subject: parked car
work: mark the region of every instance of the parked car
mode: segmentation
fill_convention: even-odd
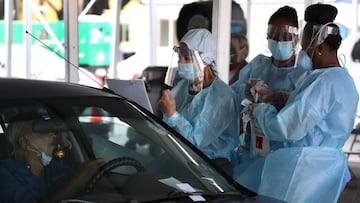
[[[74,198],[64,200],[60,202],[80,202],[85,201],[96,202],[193,202],[200,200],[211,202],[281,202],[269,198],[252,196],[252,193],[237,183],[211,163],[209,159],[179,134],[141,106],[120,96],[113,93],[109,90],[56,81],[1,78],[0,83],[0,126],[0,158],[4,159],[9,157],[5,144],[7,128],[6,127],[13,116],[23,112],[35,112],[49,119],[54,119],[61,127],[57,135],[57,146],[63,150],[65,156],[59,156],[75,169],[80,167],[85,161],[101,157],[107,162],[89,182],[85,189]],[[49,124],[41,127],[50,128]],[[36,128],[41,128],[40,124]]]

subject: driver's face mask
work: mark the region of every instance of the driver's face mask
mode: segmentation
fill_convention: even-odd
[[[32,142],[28,137],[25,138],[28,140],[29,144],[30,145],[26,148],[30,151],[36,152],[38,157],[39,158],[41,162],[44,167],[50,164],[51,160],[52,160],[52,156],[47,155],[45,152],[39,150],[39,147],[33,143]],[[46,139],[48,139],[47,137]]]
[[[204,74],[203,71],[205,65],[202,60],[199,53],[196,51],[181,47],[174,47],[174,52],[169,66],[166,74],[164,83],[169,86],[174,87],[179,80],[184,79],[189,81],[189,93],[194,94],[200,91],[203,87]]]
[[[47,153],[42,152],[38,152],[38,156],[43,166],[45,166],[49,165],[52,159],[52,157],[47,155],[45,154]]]

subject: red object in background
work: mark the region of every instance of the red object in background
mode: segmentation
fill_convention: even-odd
[[[99,112],[97,108],[95,107],[91,107],[91,114],[90,123],[98,123],[102,121],[102,118],[99,114]]]
[[[263,137],[261,136],[256,136],[256,148],[259,149],[263,149]]]

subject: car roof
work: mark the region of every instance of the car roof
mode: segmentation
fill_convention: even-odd
[[[36,80],[32,79],[10,78],[0,78],[0,100],[21,99],[44,98],[58,98],[62,97],[85,96],[98,96],[115,97],[119,97],[118,95],[111,93],[112,91],[108,89],[100,89],[83,85],[73,83],[56,81]]]

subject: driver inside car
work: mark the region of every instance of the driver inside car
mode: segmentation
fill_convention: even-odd
[[[14,117],[9,124],[6,133],[10,157],[0,161],[0,192],[1,202],[19,202],[23,203],[44,202],[56,202],[65,198],[70,198],[82,191],[90,179],[95,173],[104,163],[104,159],[98,159],[92,160],[84,164],[76,171],[66,164],[64,159],[53,159],[53,154],[55,147],[56,129],[51,129],[52,123],[51,119],[47,120],[43,119],[40,115],[32,113],[24,113]],[[44,127],[39,127],[41,122]]]

